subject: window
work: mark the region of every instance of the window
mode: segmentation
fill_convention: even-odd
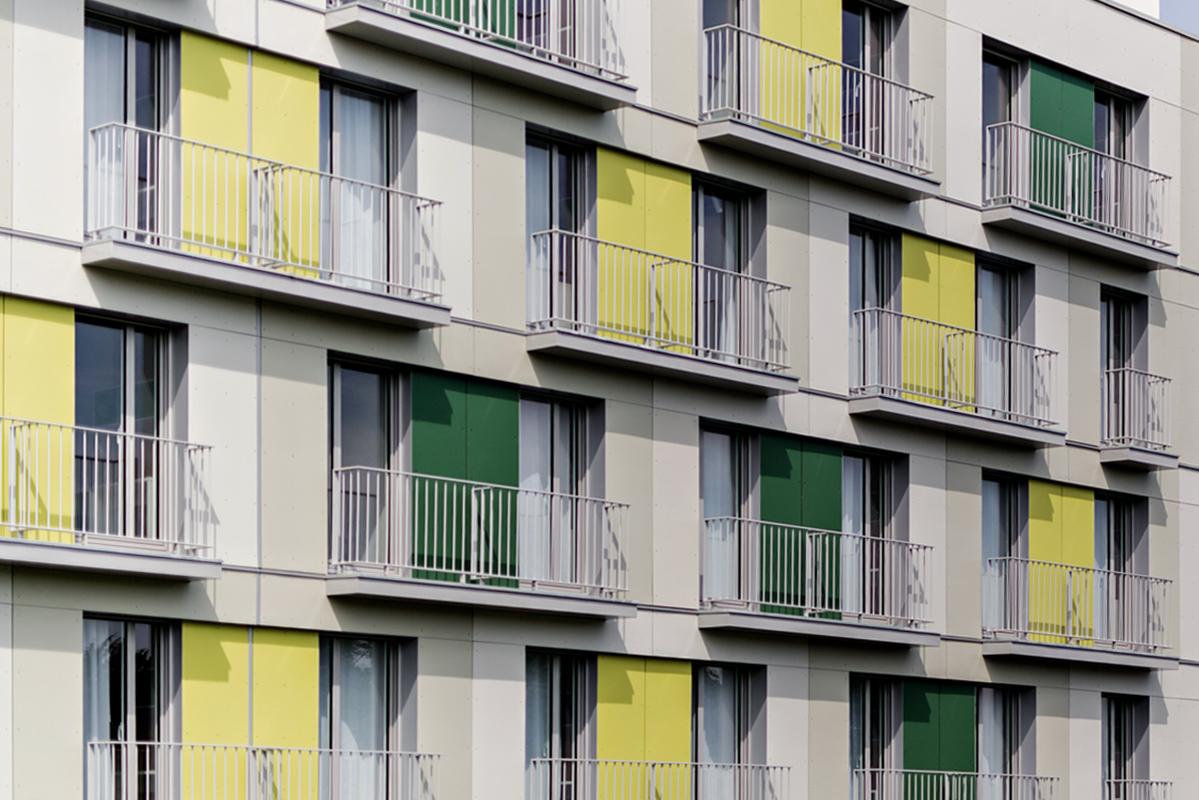
[[[160,539],[170,534],[160,524],[160,492],[164,489],[159,478],[171,476],[172,460],[180,454],[158,438],[166,410],[162,376],[168,372],[164,332],[150,328],[97,319],[79,318],[76,323],[75,364],[75,529],[92,533]]]
[[[764,726],[765,672],[759,668],[717,665],[697,665],[694,671],[693,691],[694,719],[694,752],[700,765],[725,765],[757,763],[764,760]],[[747,790],[734,771],[726,769],[706,770],[701,766],[699,773],[697,798],[726,798],[734,800]]]
[[[1111,221],[1118,229],[1128,230],[1132,223],[1131,194],[1138,189],[1131,184],[1129,170],[1122,162],[1136,161],[1133,143],[1134,127],[1133,103],[1125,98],[1101,91],[1096,91],[1094,107],[1094,149],[1111,156],[1114,160],[1096,159],[1093,191],[1094,213],[1097,219]]]
[[[1094,141],[1096,150],[1123,160],[1132,160],[1133,151],[1132,142],[1134,123],[1133,103],[1127,99],[1102,91],[1096,91],[1094,109]]]
[[[700,488],[703,517],[703,562],[701,595],[704,600],[724,600],[742,597],[739,558],[744,521],[755,516],[751,501],[752,476],[757,474],[751,436],[727,430],[700,430]]]
[[[1100,350],[1101,368],[1106,371],[1130,369],[1134,367],[1135,354],[1141,337],[1138,328],[1136,302],[1131,296],[1105,289],[1101,293],[1101,317]]]
[[[596,318],[591,307],[597,299],[592,288],[599,278],[591,266],[595,258],[586,258],[592,249],[576,235],[585,233],[590,209],[589,158],[583,149],[567,143],[531,136],[526,145],[526,238],[528,266],[535,279],[527,281],[529,295],[527,299],[529,320],[591,320]]]
[[[1112,444],[1128,444],[1159,433],[1151,428],[1153,378],[1142,371],[1147,364],[1146,340],[1147,304],[1144,298],[1105,288],[1101,289],[1100,316],[1100,344],[1101,396],[1103,423],[1102,441]]]
[[[897,299],[898,289],[894,266],[894,238],[892,234],[873,229],[854,225],[850,231],[849,251],[850,303],[851,313],[872,309],[892,309]]]
[[[592,735],[596,696],[594,659],[590,657],[529,651],[526,662],[526,721],[525,738],[528,779],[532,799],[559,800],[585,800],[588,774],[580,760],[592,758],[594,747]]]
[[[331,752],[329,767],[335,797],[348,798],[387,796],[386,785],[398,778],[397,765],[389,760],[386,753],[400,750],[401,684],[399,642],[362,638],[322,637],[320,644],[320,720],[320,747]]]
[[[891,462],[887,459],[871,455],[846,453],[842,460],[842,533],[851,534],[840,539],[841,602],[846,613],[870,616],[890,616],[901,610],[891,607],[895,602],[892,596],[896,580],[907,581],[907,575],[891,576],[889,564],[891,554],[886,541],[892,538],[892,485]],[[836,585],[836,576],[820,576],[819,585]],[[901,558],[896,566],[905,566]]]
[[[388,371],[364,365],[335,363],[330,366],[330,463],[331,469],[330,500],[333,520],[340,525],[341,535],[333,551],[338,559],[351,563],[388,563],[395,545],[388,533],[393,503],[404,495],[392,470],[398,444],[394,433],[397,429],[396,400],[398,396],[398,376]]]
[[[842,71],[843,97],[842,129],[845,144],[871,154],[885,155],[887,143],[884,137],[885,118],[888,111],[889,96],[888,85],[878,78],[889,76],[890,70],[891,14],[874,5],[856,0],[847,0],[843,6],[842,21],[842,60],[847,68]]]
[[[1142,597],[1145,591],[1142,579],[1137,577],[1143,570],[1139,569],[1144,521],[1136,500],[1111,495],[1095,497],[1094,555],[1096,572],[1094,583],[1094,624],[1096,637],[1105,641],[1123,642],[1141,637],[1145,612]]]
[[[999,776],[1004,775],[1031,774],[1035,772],[1032,764],[1035,750],[1031,744],[1032,723],[1035,715],[1035,698],[1030,690],[1002,687],[980,687],[978,693],[978,753],[979,771],[985,775]],[[998,798],[1003,797],[1003,782],[998,780],[985,796]]]
[[[1129,782],[1147,779],[1148,768],[1148,701],[1143,698],[1109,695],[1104,695],[1102,701],[1103,776],[1108,800],[1136,800],[1144,796],[1146,790]]]
[[[1023,550],[1022,532],[1024,515],[1023,508],[1024,502],[1022,484],[1005,478],[985,477],[982,482],[982,555],[984,568],[991,559],[1021,558]]]
[[[1022,351],[1013,345],[1019,327],[1020,273],[1016,270],[979,262],[976,272],[976,301],[977,331],[981,334],[975,342],[978,413],[997,415],[1019,410],[1013,402],[1019,388],[1013,385],[1027,366],[1021,362]]]
[[[854,784],[859,787],[854,796],[872,798],[886,798],[890,782],[886,771],[898,768],[898,749],[900,740],[902,713],[902,690],[897,682],[884,678],[852,676],[850,690],[850,760]]]
[[[1002,127],[1005,123],[1018,121],[1019,114],[1015,106],[1015,101],[1018,82],[1018,71],[1016,62],[994,53],[984,52],[982,68],[982,111],[984,167],[984,197],[996,197],[1011,191],[1005,184],[1008,165],[1004,163],[1009,148],[1013,147],[1015,142],[1010,133]]]
[[[141,798],[154,798],[160,781],[157,749],[144,743],[176,740],[173,702],[178,687],[176,641],[172,627],[148,622],[87,618],[83,622],[84,737],[89,749],[87,763],[91,781],[105,784],[118,791],[127,784],[124,772],[128,767],[136,770],[134,786],[139,787]]]
[[[741,298],[745,289],[737,276],[748,269],[748,198],[742,193],[722,187],[696,182],[693,189],[693,260],[707,268],[701,270],[696,291],[697,338],[702,353],[709,358],[734,358],[738,350],[739,329],[738,310],[748,298]]]

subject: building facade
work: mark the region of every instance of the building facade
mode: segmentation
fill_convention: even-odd
[[[1161,800],[1199,796],[1199,602],[1185,577],[1199,562],[1199,422],[1189,412],[1199,308],[1199,162],[1184,148],[1199,132],[1199,41],[1108,0],[108,0],[0,0],[0,686],[0,797],[102,800],[354,797],[408,800],[974,800]]]

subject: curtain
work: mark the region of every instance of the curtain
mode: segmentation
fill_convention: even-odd
[[[984,776],[980,779],[979,800],[1000,800],[1003,796],[1003,781],[991,776],[1003,775],[1008,769],[1008,760],[1005,752],[1007,739],[1004,729],[1004,712],[1005,694],[1000,690],[982,687],[979,691],[978,724],[978,760],[980,773]]]
[[[125,123],[125,34],[121,28],[88,21],[85,28],[85,153],[87,165],[85,195],[88,199],[88,232],[113,227],[126,225],[124,197],[124,139],[121,131],[110,128],[93,134],[92,129],[105,123]]]
[[[842,595],[843,610],[848,613],[860,613],[864,612],[862,600],[864,588],[863,583],[864,556],[862,536],[865,532],[865,459],[847,455],[842,461],[842,532],[855,535],[841,537]]]
[[[730,765],[740,762],[740,739],[737,722],[737,673],[728,667],[706,666],[699,671],[700,722],[698,754],[700,763],[708,765]],[[700,770],[699,785],[699,798],[736,798],[736,776],[734,770],[706,768]]]
[[[703,515],[705,519],[703,575],[704,585],[704,600],[725,600],[738,599],[739,552],[739,525],[732,520],[738,513],[735,488],[734,439],[727,434],[704,431],[701,435],[701,484]]]
[[[382,798],[387,779],[387,761],[384,753],[387,749],[386,653],[384,642],[359,639],[341,641],[336,649],[338,679],[338,707],[336,711],[338,798]]]
[[[335,180],[333,195],[334,208],[333,227],[335,268],[347,285],[377,291],[385,287],[380,283],[389,281],[388,260],[388,219],[390,196],[382,187],[388,185],[385,104],[381,98],[337,88],[333,100],[335,147],[333,154],[334,173],[342,180]],[[404,252],[401,244],[395,252]]]
[[[518,518],[518,548],[519,574],[525,578],[545,580],[553,578],[552,547],[551,540],[553,533],[551,500],[548,492],[552,491],[552,404],[523,398],[520,403],[520,440],[519,449],[520,491],[517,504]]]
[[[1011,349],[1006,340],[1012,335],[1010,283],[1009,276],[1005,271],[984,268],[978,270],[978,331],[989,336],[979,337],[976,352],[978,379],[977,395],[981,412],[994,414],[1003,413],[1013,407],[1009,397],[1009,384]]]

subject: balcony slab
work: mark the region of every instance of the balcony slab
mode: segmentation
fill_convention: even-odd
[[[982,223],[1054,243],[1106,259],[1113,260],[1144,270],[1178,266],[1179,255],[1176,251],[1143,243],[1118,235],[1109,233],[1016,205],[1008,205],[983,209],[981,217]]]
[[[1119,447],[1111,447],[1103,446],[1100,451],[1100,461],[1103,465],[1141,471],[1151,471],[1161,469],[1174,469],[1178,467],[1179,457],[1171,452],[1129,446]]]
[[[363,291],[326,282],[312,280],[272,270],[238,265],[218,259],[154,247],[138,243],[112,240],[101,240],[83,245],[82,260],[83,266],[103,268],[280,302],[298,306],[417,329],[448,325],[450,321],[450,308],[444,305]]]
[[[177,556],[132,545],[127,548],[114,547],[110,548],[24,540],[0,534],[0,563],[57,570],[96,572],[177,581],[214,580],[221,577],[222,563],[216,560]]]
[[[466,585],[455,583],[404,579],[390,576],[357,573],[328,576],[326,580],[326,594],[330,597],[348,597],[449,605],[605,619],[634,617],[637,612],[636,605],[630,602],[540,591]]]
[[[1003,441],[1021,446],[1035,447],[1063,445],[1067,436],[1063,430],[1033,426],[964,411],[959,411],[916,401],[879,395],[850,398],[848,411],[851,415],[863,416],[914,423],[927,427],[966,434],[978,438]]]
[[[757,613],[737,610],[718,609],[700,611],[698,618],[698,627],[703,630],[718,630],[750,632],[845,640],[903,647],[934,646],[940,643],[940,633],[908,628],[899,628],[875,624],[782,615]]]
[[[1179,666],[1179,658],[1172,656],[1107,648],[1085,647],[1007,639],[984,640],[982,649],[984,657],[1046,660],[1095,666],[1142,670],[1176,670]]]
[[[526,341],[527,352],[569,357],[584,361],[621,366],[635,371],[667,376],[677,379],[764,395],[773,395],[798,391],[799,380],[794,377],[657,349],[653,349],[625,342],[566,331],[551,330],[528,333]]]
[[[502,45],[458,33],[448,27],[407,15],[385,11],[367,2],[358,2],[325,11],[325,27],[328,32],[342,34],[500,80],[601,110],[608,110],[635,103],[636,89],[621,82],[591,74]]]
[[[838,180],[901,199],[910,201],[940,194],[939,181],[902,170],[825,145],[809,141],[751,123],[733,119],[723,119],[699,123],[698,138],[701,143],[713,144]]]

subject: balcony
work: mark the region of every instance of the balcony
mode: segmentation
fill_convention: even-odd
[[[796,391],[799,381],[787,375],[789,288],[752,275],[725,270],[559,230],[540,232],[532,237],[528,273],[528,350],[617,365],[628,369],[761,394]]]
[[[620,45],[622,21],[620,0],[391,0],[328,0],[326,30],[381,45],[601,110],[608,110],[636,102],[636,89],[628,84]]]
[[[985,135],[983,223],[1014,230],[1108,259],[1115,259],[1147,270],[1160,266],[1177,266],[1178,255],[1164,238],[1171,177],[1136,164],[1011,122],[988,126]]]
[[[1172,581],[1148,576],[1018,558],[989,558],[984,565],[983,592],[984,655],[1009,655],[1145,669],[1174,668],[1178,661],[1167,654]]]
[[[221,575],[221,563],[215,559],[215,517],[207,494],[210,448],[167,438],[10,418],[0,418],[0,439],[7,491],[0,506],[0,562],[51,569],[90,571],[178,580],[216,579]]]
[[[883,769],[855,769],[852,774],[851,800],[955,800],[968,798],[1004,800],[1055,800],[1059,786],[1058,778],[1022,775]]]
[[[696,797],[747,800],[784,800],[791,797],[789,786],[790,771],[789,767],[742,764],[705,764],[701,763],[538,758],[530,760],[526,770],[526,800],[558,800],[563,797],[578,800],[691,800]]]
[[[83,265],[102,267],[413,328],[449,324],[449,311],[442,301],[443,277],[437,257],[437,227],[440,203],[403,192],[125,125],[111,124],[92,129],[88,134],[87,211]]]
[[[311,800],[318,797],[333,800],[437,800],[438,755],[382,751],[367,751],[164,743],[160,742],[88,742],[86,749],[86,800],[242,800],[248,798],[271,798],[275,800]]]
[[[1139,370],[1126,368],[1108,370],[1104,373],[1101,396],[1102,416],[1101,463],[1138,469],[1172,468],[1177,466],[1178,457],[1171,452],[1171,380]]]
[[[333,536],[327,592],[329,596],[354,596],[510,609],[603,618],[633,616],[636,607],[626,601],[627,569],[624,553],[628,506],[607,500],[362,467],[333,470]]]
[[[877,308],[854,311],[851,317],[850,414],[905,421],[982,438],[997,439],[1024,446],[1063,444],[1066,435],[1053,422],[1056,352],[1013,340]]]
[[[934,97],[884,77],[803,51],[738,27],[723,25],[705,31],[699,139],[910,201],[937,193],[940,185],[930,177],[932,170]]]
[[[1105,786],[1104,800],[1172,800],[1173,794],[1173,786],[1172,782],[1143,780],[1106,780]]]
[[[701,628],[759,631],[856,640],[902,645],[935,645],[940,637],[925,630],[929,614],[928,581],[932,548],[921,544],[730,517],[705,519],[701,569]]]

